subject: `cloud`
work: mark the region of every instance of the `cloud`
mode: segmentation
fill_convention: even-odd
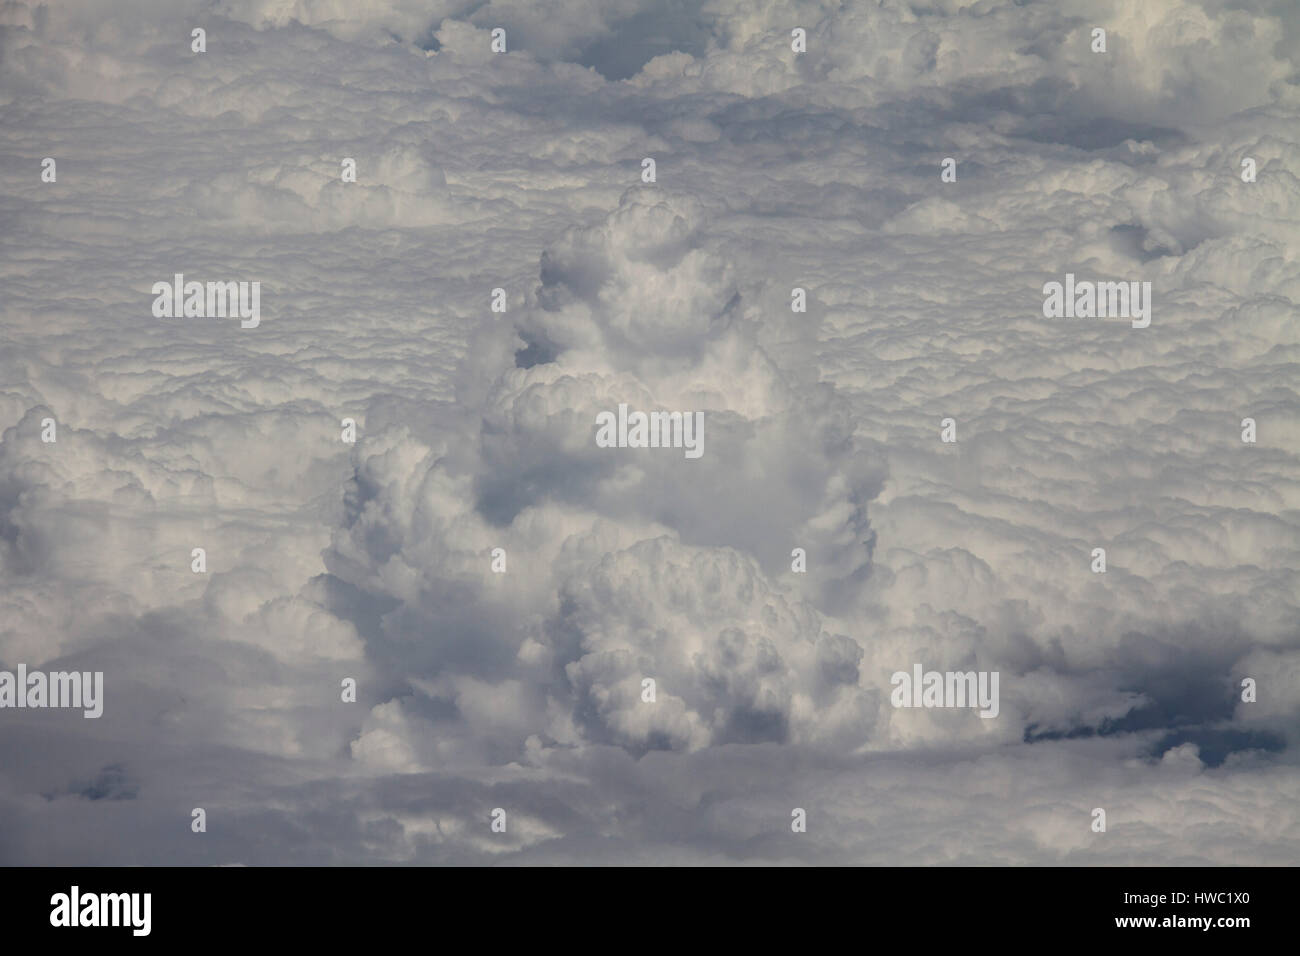
[[[1297,21],[1282,4],[889,4],[666,2],[373,4],[228,0],[213,4],[9,4],[0,14],[0,111],[8,136],[0,198],[11,254],[0,267],[0,666],[105,671],[105,715],[0,711],[0,860],[10,863],[1289,863],[1298,850],[1287,816],[1296,781],[1300,470],[1297,466]],[[1152,282],[1152,322],[1043,318],[1041,287],[1065,275]],[[261,281],[262,323],[151,317],[150,286],[179,272],[196,281]],[[1000,672],[1000,715],[890,705],[893,672],[924,669]],[[596,446],[596,415],[618,409],[703,413],[703,453]],[[190,840],[189,811],[208,810],[205,840]],[[490,52],[493,27],[507,29],[510,53]],[[57,183],[39,182],[44,156],[58,159]],[[208,53],[190,52],[192,27],[207,29]],[[808,810],[808,833],[790,832],[792,808]],[[492,808],[508,810],[507,834],[489,830]],[[792,28],[808,30],[808,53],[791,52]],[[1107,53],[1090,51],[1092,27],[1107,29]],[[1096,806],[1109,814],[1105,835],[1088,829]],[[939,180],[944,157],[957,159],[957,182]]]

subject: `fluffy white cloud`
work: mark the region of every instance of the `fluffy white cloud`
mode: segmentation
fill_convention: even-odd
[[[13,863],[360,862],[1293,862],[1300,591],[1297,86],[1300,25],[1285,4],[1149,3],[750,4],[713,0],[692,12],[656,2],[372,4],[227,0],[216,4],[10,4],[0,11],[0,110],[8,145],[0,202],[11,254],[0,263],[0,665],[105,670],[105,718],[4,710],[0,749],[0,859]],[[261,280],[262,324],[151,317],[150,286],[178,271],[195,280]],[[1042,318],[1042,284],[1065,275],[1152,282],[1153,322]],[[912,667],[1001,672],[1000,715],[891,707],[891,674]],[[618,407],[704,413],[704,454],[596,447],[595,414]],[[191,806],[209,809],[206,850],[185,841]],[[510,809],[509,835],[489,833],[494,806]],[[789,833],[793,806],[809,809],[809,833]],[[1093,806],[1109,811],[1105,838],[1087,829]],[[507,28],[511,53],[490,53],[492,27]],[[58,159],[58,182],[38,181],[43,156]],[[208,53],[190,52],[191,27],[208,30]],[[1092,27],[1107,29],[1108,53],[1090,52]],[[790,52],[793,27],[808,30],[808,53]],[[957,420],[958,443],[938,440],[943,417]],[[1107,549],[1107,574],[1091,573],[1092,548]],[[343,417],[357,421],[357,444],[339,441]],[[1242,418],[1257,420],[1258,443],[1240,441]],[[357,159],[357,183],[340,181],[342,158]],[[657,159],[657,183],[639,181],[645,156]],[[940,182],[939,161],[952,156],[959,180]],[[207,573],[190,571],[192,548],[207,550]],[[793,287],[807,290],[808,312],[791,312]],[[358,680],[357,704],[339,698],[346,677]]]

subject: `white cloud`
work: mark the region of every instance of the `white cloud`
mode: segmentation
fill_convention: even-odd
[[[0,663],[105,669],[109,689],[102,721],[6,711],[0,742],[0,859],[15,863],[194,862],[183,821],[190,806],[209,807],[219,862],[681,862],[1291,863],[1300,568],[1297,430],[1297,25],[1276,5],[1078,3],[885,5],[707,3],[694,15],[663,4],[227,2],[9,5],[0,14],[0,120],[10,134],[0,204],[12,254],[0,266]],[[1153,324],[1042,318],[1042,283],[1066,274],[1153,282]],[[889,676],[911,668],[1001,671],[1000,717],[890,707]],[[179,270],[195,280],[261,280],[263,323],[151,317],[149,288]],[[594,416],[618,406],[704,412],[704,455],[595,447]],[[85,841],[111,803],[144,842]],[[494,806],[512,814],[507,839],[487,830]],[[792,806],[809,808],[809,833],[789,833]],[[511,53],[489,52],[494,25],[508,28]],[[58,183],[39,183],[41,157],[58,158]],[[1108,53],[1089,52],[1092,25],[1108,29]],[[790,53],[791,27],[808,29],[809,53]],[[190,53],[189,28],[202,24],[210,52]],[[1092,807],[1108,808],[1107,835],[1088,830]],[[208,573],[190,572],[191,548],[207,549]],[[644,156],[657,159],[658,183],[639,182]],[[946,416],[958,421],[957,445],[938,441]],[[807,289],[808,313],[790,311],[792,287]],[[939,182],[945,156],[958,159],[958,182]],[[342,678],[358,680],[358,703],[340,701]],[[340,181],[341,158],[357,159],[358,182]],[[58,419],[58,443],[40,441],[43,418]],[[343,417],[357,420],[357,444],[339,441]],[[1258,702],[1239,701],[1245,676],[1259,681]],[[1258,443],[1239,440],[1245,416],[1258,420]],[[1088,569],[1096,546],[1107,548],[1106,575]],[[489,311],[496,287],[508,291],[509,312]],[[793,548],[807,550],[808,573],[791,572]],[[1241,182],[1244,156],[1257,160],[1258,182]]]

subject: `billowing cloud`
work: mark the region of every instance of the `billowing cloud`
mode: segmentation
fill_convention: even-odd
[[[0,204],[10,254],[0,264],[0,666],[105,672],[105,713],[0,709],[0,860],[10,863],[1294,863],[1300,673],[1300,400],[1298,396],[1300,22],[1286,3],[883,3],[381,3],[140,0],[112,5],[11,3],[0,12],[0,109],[6,134]],[[152,316],[151,287],[179,272],[189,281],[260,281],[262,322]],[[1043,316],[1043,286],[1065,278],[1152,283],[1151,323]],[[998,711],[894,706],[895,674],[925,670],[1000,674]],[[598,445],[598,415],[634,411],[700,415],[702,452]],[[208,810],[206,839],[190,840],[190,809]],[[1090,831],[1092,808],[1107,808],[1108,832]],[[492,808],[508,810],[507,833],[490,831]],[[794,807],[808,811],[808,833],[790,832]]]

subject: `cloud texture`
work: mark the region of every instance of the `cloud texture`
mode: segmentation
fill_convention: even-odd
[[[104,670],[106,712],[0,710],[0,863],[641,863],[1294,864],[1300,857],[1300,395],[1300,15],[1286,2],[881,3],[599,0],[569,2],[65,2],[0,8],[0,335],[0,668]],[[1153,283],[1153,323],[1042,317],[1042,286],[1065,275]],[[150,287],[179,271],[194,280],[260,280],[263,322],[152,317]],[[618,407],[704,412],[704,454],[596,447],[594,418]],[[893,708],[890,674],[925,668],[1001,672],[1001,713]],[[207,809],[208,833],[190,833],[190,808]],[[509,53],[490,52],[492,28],[506,29]],[[791,833],[793,807],[808,810],[808,833]],[[490,832],[492,808],[508,810],[508,832]],[[39,182],[45,156],[57,158],[57,183]],[[192,28],[207,29],[207,53],[190,52]],[[1107,833],[1090,832],[1092,808],[1107,809]],[[191,573],[192,548],[207,550],[207,574]],[[1091,573],[1092,548],[1107,549],[1107,573]],[[340,181],[342,158],[356,158],[357,183]],[[357,680],[357,703],[340,701],[342,678]],[[791,52],[793,28],[807,30],[808,53]],[[957,182],[940,182],[943,158],[957,159]],[[807,313],[791,312],[792,288],[807,290]]]

